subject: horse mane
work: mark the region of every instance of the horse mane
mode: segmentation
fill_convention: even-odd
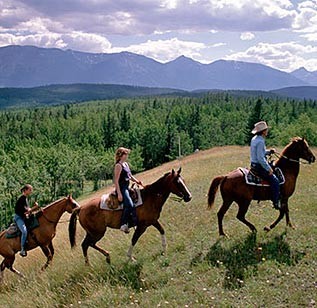
[[[66,198],[64,197],[63,197],[59,199],[55,201],[54,201],[51,203],[40,209],[43,210],[44,210],[60,202]]]
[[[153,183],[148,185],[146,185],[144,189],[153,193],[159,192],[161,187],[162,187],[162,183],[170,173],[171,172],[168,172],[166,173],[160,178]]]
[[[291,138],[290,142],[285,146],[280,155],[280,158],[276,161],[275,165],[279,165],[277,164],[280,163],[282,158],[286,156],[287,158],[288,154],[288,153],[294,143],[296,143],[300,141],[304,141],[307,145],[307,141],[304,139],[300,137],[296,136],[292,138]]]

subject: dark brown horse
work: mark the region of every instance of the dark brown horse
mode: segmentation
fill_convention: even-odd
[[[158,220],[164,204],[171,193],[175,194],[186,202],[191,201],[191,194],[180,175],[181,169],[176,172],[173,170],[162,177],[154,183],[141,190],[143,205],[136,208],[138,223],[132,238],[132,242],[127,254],[131,260],[133,248],[142,234],[144,233],[149,226],[153,226],[161,233],[163,250],[165,253],[166,247],[166,239],[164,229]],[[80,208],[75,210],[71,216],[69,227],[69,235],[71,246],[75,247],[75,239],[77,215],[82,226],[86,231],[86,236],[82,243],[82,249],[86,264],[89,264],[87,252],[88,248],[91,247],[102,253],[109,264],[110,258],[109,252],[100,248],[96,244],[105,234],[107,227],[116,229],[120,229],[122,210],[115,211],[100,209],[100,198],[96,198],[91,200]]]
[[[71,213],[75,208],[79,207],[78,203],[70,196],[60,199],[45,207],[40,211],[38,215],[39,227],[31,231],[33,233],[28,232],[28,239],[27,250],[31,250],[39,246],[47,258],[47,263],[41,268],[44,269],[52,262],[54,251],[52,241],[55,235],[56,230],[56,226],[62,215],[65,211]],[[4,257],[0,267],[0,283],[3,278],[3,271],[7,268],[18,275],[23,276],[20,272],[16,270],[13,266],[15,259],[15,255],[21,248],[21,242],[20,237],[12,238],[6,238],[6,231],[0,232],[0,255]]]
[[[237,169],[224,176],[219,176],[214,178],[209,189],[208,196],[208,207],[210,208],[214,205],[215,195],[220,184],[220,187],[223,203],[217,214],[218,220],[219,234],[226,236],[223,230],[222,221],[225,214],[234,201],[238,204],[239,208],[237,216],[238,219],[249,227],[253,231],[257,231],[253,224],[246,220],[245,216],[249,207],[251,200],[267,200],[271,199],[271,191],[269,187],[259,187],[246,184],[244,176],[240,170]],[[295,137],[284,149],[281,154],[279,159],[276,161],[275,166],[281,169],[285,178],[285,182],[281,187],[281,208],[278,218],[269,227],[265,227],[265,230],[268,231],[275,227],[285,215],[287,225],[292,227],[289,216],[288,200],[293,193],[295,189],[296,182],[300,167],[300,158],[301,158],[311,163],[315,161],[315,157],[309,147],[307,141],[303,138]]]

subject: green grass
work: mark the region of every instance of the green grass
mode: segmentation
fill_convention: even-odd
[[[278,212],[271,208],[270,202],[253,203],[247,215],[248,219],[255,224],[258,230],[257,234],[251,234],[248,228],[236,220],[237,207],[234,203],[224,218],[224,227],[230,239],[219,238],[217,226],[216,209],[220,204],[220,198],[217,194],[216,207],[209,212],[206,208],[206,195],[211,179],[216,175],[226,173],[239,166],[248,166],[248,147],[225,147],[198,153],[185,158],[181,162],[175,161],[137,176],[145,183],[150,183],[173,167],[177,169],[180,163],[183,168],[183,175],[193,195],[193,200],[187,204],[168,200],[164,207],[160,220],[165,227],[168,243],[168,252],[166,256],[161,256],[161,246],[159,233],[153,228],[149,228],[139,241],[134,251],[137,263],[127,262],[126,254],[132,235],[125,235],[116,230],[109,230],[99,244],[111,252],[112,264],[108,265],[101,254],[89,249],[91,267],[85,267],[80,245],[74,250],[70,251],[67,235],[67,224],[59,224],[55,241],[56,252],[52,266],[45,272],[40,272],[40,267],[46,260],[38,249],[29,253],[29,257],[25,259],[17,257],[16,267],[28,277],[25,281],[5,270],[5,282],[0,288],[0,307],[7,307],[205,307],[313,307],[317,299],[317,230],[315,225],[317,197],[317,165],[302,165],[295,193],[290,200],[290,214],[292,222],[297,226],[296,230],[286,228],[284,219],[275,229],[268,233],[263,231],[263,227],[271,223],[277,216]],[[83,237],[83,230],[78,227],[77,242],[80,243]]]

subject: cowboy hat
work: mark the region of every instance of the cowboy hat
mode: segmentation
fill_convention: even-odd
[[[265,130],[268,129],[268,126],[266,122],[265,121],[261,121],[254,124],[254,129],[252,130],[252,134],[256,134]]]

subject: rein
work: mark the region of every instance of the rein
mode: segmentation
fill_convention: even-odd
[[[291,162],[293,162],[301,164],[309,164],[309,162],[297,160],[290,158],[277,152],[274,153],[274,154],[277,158],[281,158],[281,157]]]

